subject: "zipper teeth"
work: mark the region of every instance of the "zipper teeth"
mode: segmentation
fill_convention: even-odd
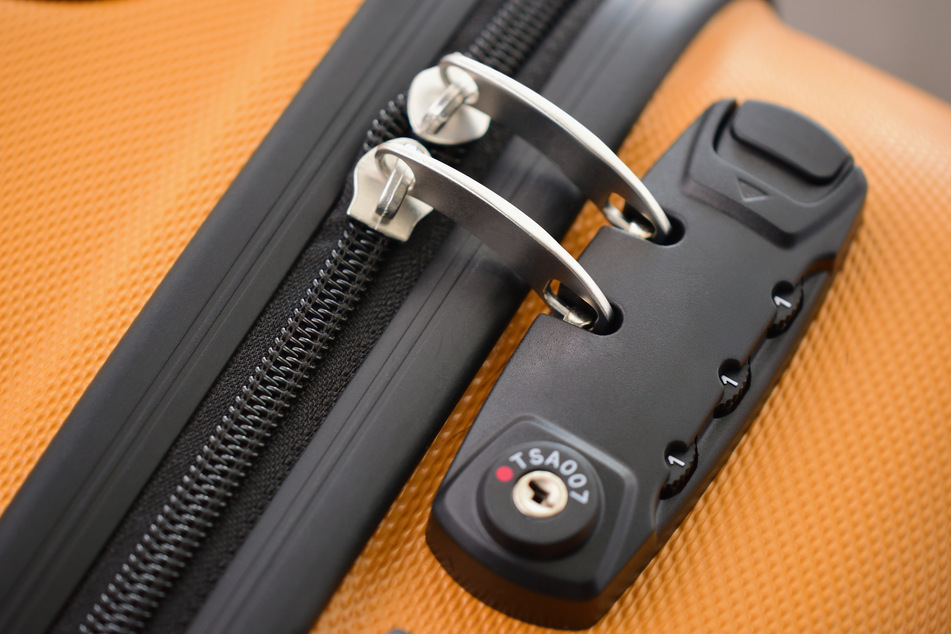
[[[149,529],[81,626],[83,632],[120,632],[140,630],[204,537],[263,446],[268,436],[301,388],[330,341],[358,300],[386,251],[388,240],[380,234],[351,222],[298,307],[231,407]]]
[[[357,303],[382,260],[391,240],[359,223],[349,222],[328,258],[266,356],[261,361],[181,481],[80,626],[80,632],[121,632],[130,634],[141,631],[201,543],[277,425]],[[508,0],[467,50],[467,55],[509,75],[517,71],[573,0]],[[383,109],[372,123],[362,147],[365,152],[385,141],[411,132],[405,113],[405,95],[400,95]]]
[[[502,6],[493,19],[483,30],[466,51],[469,56],[507,75],[513,75],[522,65],[566,7],[569,2],[545,0],[529,0],[522,2],[508,2]]]

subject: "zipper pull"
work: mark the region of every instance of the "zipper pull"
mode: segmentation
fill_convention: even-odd
[[[582,191],[589,199],[598,204],[611,224],[638,237],[664,242],[672,230],[670,221],[654,197],[626,165],[595,134],[550,101],[513,79],[460,53],[453,53],[442,58],[438,66],[422,71],[413,79],[407,97],[408,118],[415,134],[425,141],[445,145],[457,145],[481,138],[487,131],[492,120],[501,123],[533,145],[555,163]],[[612,193],[620,195],[628,206],[639,212],[642,218],[630,219],[609,200]]]
[[[347,215],[391,238],[405,242],[418,222],[434,208],[467,229],[500,255],[546,302],[555,313],[568,323],[599,333],[607,330],[613,318],[613,309],[608,299],[584,268],[545,230],[526,214],[488,188],[455,169],[431,157],[426,149],[414,139],[402,138],[385,142],[365,154],[358,162],[353,175],[354,194]],[[573,306],[565,299],[566,293],[556,294],[552,287],[555,280],[581,300]]]

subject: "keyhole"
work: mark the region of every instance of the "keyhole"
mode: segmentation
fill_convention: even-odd
[[[554,516],[563,511],[567,505],[568,499],[568,488],[563,479],[551,471],[539,470],[524,474],[515,484],[512,491],[513,501],[518,511],[524,515],[534,518],[545,518]]]
[[[532,500],[538,504],[544,505],[545,500],[548,496],[548,491],[536,480],[529,481],[529,485],[535,493]]]

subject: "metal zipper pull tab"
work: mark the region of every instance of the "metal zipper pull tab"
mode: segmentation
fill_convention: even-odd
[[[548,304],[557,315],[571,324],[597,332],[606,331],[613,318],[613,309],[607,298],[583,267],[546,231],[527,215],[493,191],[457,170],[431,157],[422,145],[411,139],[402,138],[385,142],[367,153],[358,161],[354,174],[354,195],[347,212],[349,216],[393,239],[406,242],[417,223],[434,208],[467,229],[500,255]],[[552,283],[556,280],[580,299],[583,305],[572,306],[552,291]]]
[[[426,141],[446,145],[466,143],[482,137],[493,120],[501,123],[533,145],[560,167],[588,198],[600,206],[607,219],[617,228],[646,239],[664,240],[671,231],[671,224],[661,207],[640,180],[596,135],[553,103],[511,78],[458,52],[442,57],[438,66],[420,72],[410,86],[407,103],[408,117],[415,134]],[[610,202],[611,193],[619,195],[644,218],[632,220]]]

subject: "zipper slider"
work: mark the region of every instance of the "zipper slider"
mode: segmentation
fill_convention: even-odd
[[[613,309],[607,298],[585,269],[546,231],[525,213],[488,188],[455,169],[433,158],[421,144],[407,137],[385,142],[365,154],[358,162],[353,175],[354,195],[347,212],[348,216],[391,238],[405,242],[418,222],[434,208],[467,229],[501,256],[548,304],[555,313],[568,323],[600,333],[606,331],[613,319]],[[572,305],[552,289],[555,280],[581,300]]]
[[[581,190],[589,199],[596,203],[614,226],[644,239],[665,240],[671,231],[670,221],[654,197],[630,169],[591,131],[550,101],[513,79],[460,53],[453,53],[442,58],[438,66],[422,71],[413,79],[407,97],[408,118],[415,134],[425,141],[445,145],[456,145],[482,138],[493,120],[501,123],[533,145],[555,163]],[[609,200],[612,193],[620,195],[628,206],[639,212],[642,218],[630,219]]]
[[[541,295],[553,312],[569,323],[601,333],[608,331],[614,315],[610,302],[586,271],[534,220],[484,186],[460,172],[432,158],[423,145],[409,138],[389,140],[366,153],[359,161],[354,172],[354,195],[347,212],[351,217],[395,240],[407,241],[416,224],[435,208],[471,231],[493,249]],[[423,140],[445,145],[463,144],[482,137],[495,120],[518,133],[559,166],[604,213],[612,224],[640,238],[663,240],[671,231],[669,219],[645,186],[597,136],[547,99],[507,76],[461,54],[455,53],[443,57],[438,66],[423,71],[414,78],[407,96],[407,113],[412,130]],[[612,194],[619,194],[627,205],[640,212],[641,219],[629,219],[609,201]],[[552,289],[555,280],[560,283],[558,292]]]

